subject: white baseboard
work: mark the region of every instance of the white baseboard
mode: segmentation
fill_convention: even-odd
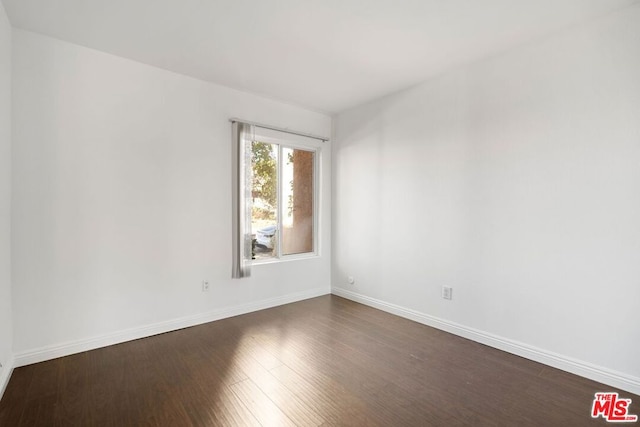
[[[14,355],[13,366],[18,367],[53,359],[65,356],[155,335],[226,318],[303,300],[329,294],[329,288],[317,288],[310,290],[286,295],[227,308],[219,309],[213,311],[129,329],[109,334],[40,348],[19,353]]]
[[[5,390],[10,380],[13,370],[15,363],[13,357],[10,357],[0,369],[0,400],[1,400]]]
[[[436,317],[410,309],[376,299],[344,289],[333,287],[332,293],[339,296],[433,327],[489,346],[510,353],[574,374],[614,387],[636,394],[640,396],[640,378],[621,373],[525,344]]]

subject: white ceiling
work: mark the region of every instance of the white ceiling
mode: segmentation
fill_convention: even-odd
[[[638,0],[223,0],[2,0],[12,25],[194,77],[278,99],[324,112],[334,113],[415,84],[456,65],[492,55],[531,40],[634,3]]]

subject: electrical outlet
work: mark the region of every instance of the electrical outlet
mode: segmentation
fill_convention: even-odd
[[[452,298],[452,289],[451,287],[443,286],[442,289],[442,298],[444,299],[451,300]]]
[[[203,280],[202,283],[202,291],[204,292],[208,292],[210,287],[209,288],[209,284],[208,280]]]

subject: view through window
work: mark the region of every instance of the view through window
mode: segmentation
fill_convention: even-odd
[[[274,143],[255,141],[252,144],[251,160],[252,172],[252,199],[253,203],[251,227],[254,259],[274,259],[289,255],[311,253],[315,251],[314,243],[315,178],[316,151],[309,149],[301,149]]]

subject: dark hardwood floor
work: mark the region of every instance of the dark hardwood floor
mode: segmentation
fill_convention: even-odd
[[[619,391],[623,397],[634,399],[629,413],[640,414],[640,396],[633,395],[392,315],[334,296],[325,296],[15,369],[0,405],[0,426],[317,426],[321,425],[372,426],[579,426],[608,424],[602,418],[592,419],[590,413],[595,391]]]

